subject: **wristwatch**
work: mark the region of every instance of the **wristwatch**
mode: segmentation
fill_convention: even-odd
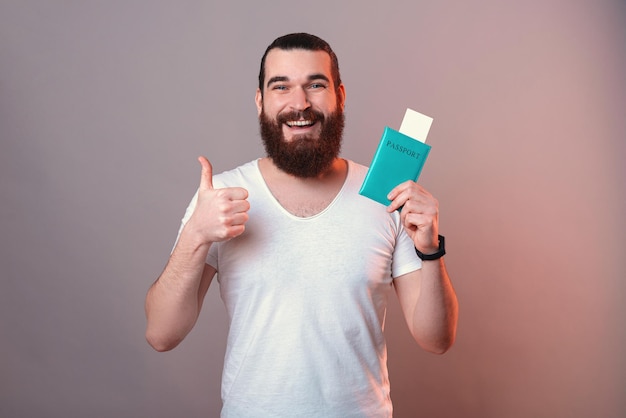
[[[436,260],[442,257],[446,254],[445,247],[445,237],[441,235],[438,235],[439,245],[438,249],[435,253],[431,254],[424,254],[416,248],[414,248],[419,258],[424,261]]]

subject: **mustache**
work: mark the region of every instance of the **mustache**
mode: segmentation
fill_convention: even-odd
[[[285,123],[289,121],[302,120],[309,120],[314,123],[320,121],[324,122],[324,115],[320,112],[309,108],[302,111],[291,111],[279,114],[276,119],[279,124]]]

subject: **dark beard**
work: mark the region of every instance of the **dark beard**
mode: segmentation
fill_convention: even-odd
[[[263,109],[259,117],[260,132],[267,155],[280,170],[297,177],[304,178],[315,177],[327,170],[338,156],[340,151],[345,117],[342,109],[339,107],[326,119],[322,113],[308,109],[302,112],[298,112],[278,115],[277,120],[273,121],[266,116]],[[291,142],[286,142],[283,135],[282,126],[285,121],[301,119],[314,120],[322,125],[319,138],[313,138],[308,135],[296,135]]]

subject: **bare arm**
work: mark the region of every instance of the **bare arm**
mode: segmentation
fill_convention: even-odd
[[[458,301],[446,269],[444,260],[441,258],[437,260],[423,261],[422,269],[394,279],[394,284],[405,319],[414,338],[425,350],[440,354],[446,352],[454,343],[458,318]],[[389,195],[392,202],[388,209],[391,212],[401,207],[401,221],[407,233],[412,239],[416,248],[425,254],[435,253],[438,248],[438,201],[429,193],[414,182],[408,181],[395,188]]]
[[[183,229],[176,245],[162,274],[150,288],[146,297],[145,308],[147,321],[146,338],[151,346],[159,351],[171,350],[179,344],[191,330],[196,323],[205,295],[217,270],[205,263],[206,257],[212,243],[227,240],[237,236],[244,232],[248,216],[249,206],[246,189],[236,188],[213,189],[212,180],[212,167],[206,158],[200,157],[202,172],[196,207],[191,217]]]
[[[185,235],[187,230],[183,230],[178,244],[172,253],[164,270],[157,280],[149,289],[146,299],[145,308],[147,321],[146,338],[150,345],[158,351],[169,351],[178,345],[192,329],[198,318],[204,297],[215,274],[215,269],[205,263],[206,256],[209,247],[205,245],[194,245]]]
[[[418,344],[426,350],[434,353],[441,354],[445,352],[453,345],[455,338],[458,314],[457,298],[447,273],[443,259],[429,261],[424,261],[422,269],[399,277],[394,279],[394,284],[403,313],[412,335]]]

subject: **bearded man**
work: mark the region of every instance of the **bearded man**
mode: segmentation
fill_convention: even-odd
[[[298,33],[279,37],[268,47],[262,59],[256,101],[262,138],[267,156],[214,176],[208,159],[198,158],[202,168],[200,185],[183,218],[176,245],[162,274],[149,290],[146,300],[147,340],[158,352],[175,348],[195,325],[206,293],[215,275],[230,321],[222,384],[222,417],[392,417],[392,410],[383,327],[389,293],[394,288],[411,334],[421,347],[435,353],[445,353],[454,342],[458,312],[457,301],[441,255],[438,228],[438,201],[423,188],[411,180],[398,186],[388,195],[392,203],[386,207],[357,194],[368,168],[339,157],[344,123],[345,86],[341,82],[337,57],[326,41],[310,34]]]

